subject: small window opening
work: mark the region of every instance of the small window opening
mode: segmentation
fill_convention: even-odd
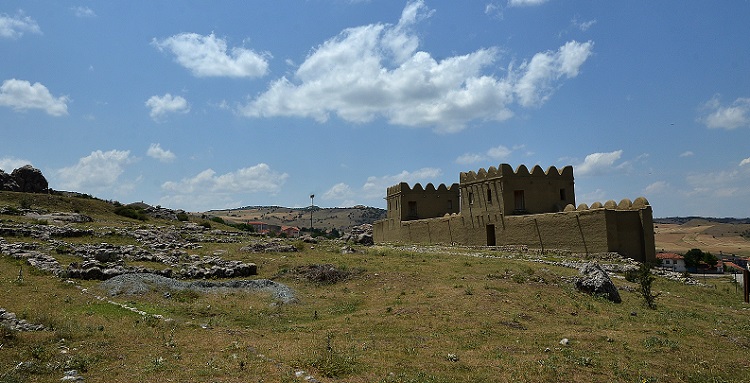
[[[565,201],[563,200],[567,200],[566,195],[566,189],[562,188],[559,191],[560,196],[560,200]]]
[[[487,203],[490,204],[492,203],[492,192],[490,188],[488,188],[487,191]]]

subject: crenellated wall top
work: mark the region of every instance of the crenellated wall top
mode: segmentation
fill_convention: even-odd
[[[651,206],[649,202],[645,197],[639,197],[632,201],[629,199],[623,199],[618,203],[613,200],[608,200],[603,204],[600,202],[595,202],[590,205],[583,203],[576,207],[572,205],[567,205],[564,210],[564,212],[595,210],[603,209],[610,210],[640,210]]]
[[[416,183],[412,188],[406,182],[402,182],[398,184],[387,188],[387,195],[390,196],[403,193],[416,192],[446,192],[454,191],[458,190],[459,186],[456,182],[450,186],[446,186],[445,184],[439,184],[437,188],[431,183],[425,184],[427,185],[423,187],[420,183]]]
[[[573,167],[568,165],[560,169],[554,166],[550,166],[545,172],[540,165],[535,165],[530,172],[524,164],[518,166],[514,171],[510,164],[500,164],[497,168],[492,166],[487,169],[481,168],[476,172],[472,171],[460,173],[460,183],[468,183],[503,177],[542,177],[573,178]]]

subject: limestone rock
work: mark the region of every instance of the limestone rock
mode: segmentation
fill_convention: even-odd
[[[44,192],[48,190],[48,182],[40,170],[35,168],[30,165],[26,165],[11,172],[11,177],[12,177],[18,185],[20,192],[39,193]]]
[[[581,277],[577,278],[575,282],[576,289],[590,294],[603,296],[609,300],[616,303],[620,303],[621,299],[618,290],[609,277],[606,271],[604,271],[598,263],[586,263],[579,269]]]
[[[6,173],[2,170],[0,170],[0,190],[5,191],[19,191],[20,187],[15,180],[10,174]]]

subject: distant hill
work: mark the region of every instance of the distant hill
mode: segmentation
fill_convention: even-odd
[[[690,216],[685,217],[674,217],[654,218],[654,223],[663,224],[679,224],[681,225],[691,221],[699,220],[700,221],[720,223],[731,224],[750,224],[750,218],[733,218],[729,217],[721,218],[706,217]]]
[[[203,213],[209,216],[219,217],[228,222],[237,223],[245,223],[249,221],[259,221],[274,225],[296,226],[302,228],[309,228],[311,223],[310,219],[312,214],[312,227],[319,229],[330,229],[345,230],[351,227],[367,223],[372,223],[386,217],[386,210],[379,208],[360,206],[346,208],[326,208],[316,207],[292,208],[276,206],[248,206],[235,209],[213,210]]]

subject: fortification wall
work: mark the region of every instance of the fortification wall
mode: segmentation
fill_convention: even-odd
[[[461,172],[460,177],[462,195],[474,197],[465,199],[461,211],[475,215],[480,214],[484,211],[490,212],[494,211],[503,212],[508,216],[514,212],[535,214],[562,211],[567,204],[575,204],[575,196],[573,172],[572,166],[566,166],[559,170],[555,166],[551,166],[545,171],[538,165],[534,166],[530,172],[525,165],[519,165],[515,171],[507,164],[501,164],[498,168],[492,167],[486,170],[482,168],[477,172]],[[516,191],[522,191],[522,195],[517,195]]]
[[[438,218],[399,222],[395,220],[377,221],[374,227],[374,238],[377,243],[387,242],[432,244],[495,245],[524,245],[530,248],[545,249],[564,249],[581,253],[616,252],[639,261],[655,261],[655,250],[651,207],[644,198],[638,198],[634,204],[624,199],[619,205],[610,200],[604,205],[597,203],[589,207],[584,204],[576,208],[569,204],[564,212],[515,216],[489,215],[482,217],[464,217],[460,213]]]
[[[403,221],[409,220],[440,217],[446,214],[457,213],[460,211],[459,194],[459,185],[455,183],[449,187],[444,184],[440,184],[437,188],[430,182],[424,187],[418,183],[411,187],[406,183],[403,182],[387,189],[387,197],[388,209],[387,214],[389,218],[398,218]]]

